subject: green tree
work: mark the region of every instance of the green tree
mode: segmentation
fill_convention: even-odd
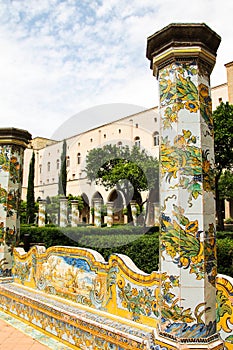
[[[158,185],[158,160],[147,154],[145,150],[134,146],[130,148],[127,146],[120,148],[115,145],[109,145],[104,146],[103,148],[96,148],[91,150],[88,154],[86,160],[86,167],[85,169],[88,179],[104,186],[106,190],[116,187],[123,195],[127,204],[127,209],[128,221],[132,223],[132,216],[130,204],[130,199],[135,199],[142,210],[143,203],[139,200],[141,191],[150,190],[156,188]]]
[[[55,224],[59,218],[59,211],[60,205],[59,200],[61,196],[59,195],[51,197],[47,196],[46,199],[46,203],[47,223],[51,224]]]
[[[63,142],[63,148],[61,156],[61,166],[59,175],[58,188],[58,195],[66,196],[67,175],[66,162],[67,145],[65,139]]]
[[[35,217],[35,204],[34,185],[35,165],[35,155],[33,151],[29,167],[28,185],[27,192],[27,198],[26,213],[26,217],[27,223],[34,223]]]
[[[223,200],[221,200],[225,197],[221,193],[221,183],[220,179],[224,171],[232,169],[233,165],[233,106],[226,102],[219,105],[213,113],[214,129],[214,139],[215,143],[214,147],[215,155],[215,166],[216,172],[215,177],[216,199],[216,210],[217,214],[218,226],[220,230],[224,230],[223,211]]]
[[[27,202],[22,200],[21,199],[20,206],[20,223],[22,224],[26,224],[27,222]]]
[[[231,170],[225,170],[221,175],[218,186],[219,187],[220,199],[221,201],[225,201],[225,200],[229,201],[233,199],[233,171]]]
[[[80,196],[75,196],[71,194],[69,194],[67,198],[68,198],[68,207],[70,210],[71,206],[71,201],[74,200],[78,200],[78,207],[79,211],[83,211],[82,210],[84,207],[84,202],[82,197]]]

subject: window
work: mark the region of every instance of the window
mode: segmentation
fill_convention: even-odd
[[[156,132],[154,132],[153,137],[153,144],[154,146],[158,146],[159,144],[159,134],[156,130]]]
[[[81,164],[81,155],[79,152],[77,155],[77,164]]]
[[[140,149],[140,138],[138,135],[136,138],[135,136],[134,142],[135,146],[139,147]]]
[[[90,142],[93,142],[93,139],[91,137]]]
[[[67,167],[70,167],[70,157],[68,156],[67,155],[66,162]]]
[[[50,172],[50,162],[48,162],[47,165],[47,171]]]
[[[138,123],[137,122],[135,126],[136,126],[137,129],[138,127]]]
[[[222,102],[222,98],[220,96],[219,101],[220,104]]]
[[[121,134],[121,129],[118,130],[119,134]]]
[[[117,147],[122,148],[122,142],[120,140],[117,144]]]
[[[104,138],[106,138],[106,134],[104,134]]]
[[[154,118],[154,122],[157,123],[157,118]]]
[[[57,170],[59,170],[60,166],[60,160],[58,158],[56,162]]]
[[[40,163],[39,168],[39,172],[41,175],[42,171],[42,165]]]

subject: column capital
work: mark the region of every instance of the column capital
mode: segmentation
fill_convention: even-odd
[[[67,202],[68,200],[68,198],[66,197],[60,197],[59,200],[60,202],[64,201],[62,202]]]
[[[103,202],[104,201],[100,198],[97,198],[93,199],[93,201],[94,205],[95,203],[98,204],[102,204]]]
[[[157,77],[158,71],[166,65],[177,60],[182,61],[193,59],[198,59],[205,62],[210,74],[216,62],[216,53],[221,41],[221,37],[204,23],[172,23],[147,38],[147,49],[146,56],[151,62],[151,69],[153,69],[153,74]]]
[[[40,204],[47,204],[47,201],[44,199],[39,199],[38,202]]]
[[[75,199],[74,199],[69,202],[72,204],[79,204],[79,200]]]
[[[0,128],[0,144],[9,144],[18,145],[24,148],[26,148],[28,144],[32,137],[30,133],[28,131],[11,127],[6,127],[8,128]]]

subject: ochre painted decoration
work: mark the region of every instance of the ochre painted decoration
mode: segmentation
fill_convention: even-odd
[[[233,350],[233,278],[225,275],[218,275],[216,280],[217,292],[217,330],[219,331],[222,338],[225,342],[225,347],[229,350]]]
[[[0,277],[6,277],[11,275],[12,262],[12,258],[11,256],[13,247],[16,245],[19,238],[19,213],[18,213],[21,197],[22,168],[23,160],[23,147],[16,145],[0,145]]]

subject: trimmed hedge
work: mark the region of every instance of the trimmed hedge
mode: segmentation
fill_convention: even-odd
[[[159,254],[159,236],[157,227],[148,228],[128,226],[128,225],[109,228],[96,228],[92,226],[73,228],[45,227],[36,227],[25,225],[21,225],[21,232],[22,242],[24,236],[28,236],[30,240],[31,244],[42,243],[47,247],[58,245],[69,246],[75,246],[89,248],[96,250],[107,260],[112,253],[124,254],[130,257],[137,266],[139,268],[145,272],[149,273],[158,270]],[[233,277],[233,232],[217,232],[217,248],[218,272]]]
[[[218,269],[218,273],[225,274],[229,276],[233,277],[233,240],[230,236],[226,238],[220,239],[217,240],[217,257]]]

